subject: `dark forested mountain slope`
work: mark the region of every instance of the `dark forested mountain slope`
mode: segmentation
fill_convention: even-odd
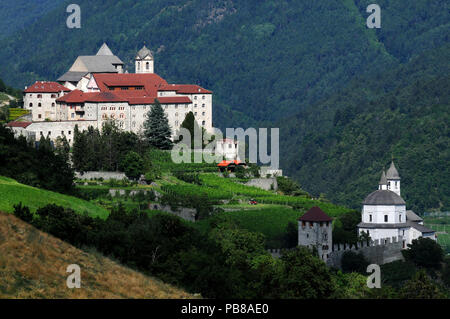
[[[155,71],[171,82],[196,83],[214,91],[213,124],[217,127],[280,127],[285,146],[280,149],[283,168],[296,176],[312,192],[334,192],[335,186],[325,186],[331,178],[306,172],[319,157],[302,149],[312,140],[318,143],[316,152],[329,152],[328,146],[342,137],[333,134],[347,134],[346,127],[332,126],[337,108],[342,110],[338,118],[352,114],[353,125],[364,125],[363,130],[371,126],[355,118],[363,115],[359,108],[364,106],[364,112],[377,112],[384,94],[400,87],[403,95],[409,95],[407,88],[415,83],[406,81],[402,86],[393,79],[386,80],[385,72],[397,68],[430,49],[441,47],[449,42],[450,13],[448,0],[376,1],[382,8],[382,29],[366,29],[366,8],[371,0],[196,0],[98,1],[78,0],[82,13],[82,29],[68,29],[66,25],[67,14],[64,8],[73,1],[68,0],[43,11],[42,16],[33,24],[21,29],[0,40],[0,76],[7,84],[22,88],[36,80],[53,80],[65,72],[77,56],[95,54],[104,40],[127,65],[130,72],[134,72],[133,58],[145,41],[155,52]],[[341,179],[347,190],[366,193],[370,181],[357,182],[361,172],[352,169],[350,177]],[[409,159],[404,155],[422,143],[419,136],[410,136],[411,144],[397,154],[402,169],[408,167]],[[380,157],[366,157],[364,166],[381,168]],[[351,199],[336,193],[334,199],[354,203],[360,194]],[[4,0],[9,7],[16,10],[23,1]],[[428,80],[417,76],[420,87],[436,79],[436,74]],[[414,117],[419,125],[426,114],[419,113]],[[424,207],[434,207],[439,200],[433,200],[433,204],[423,204]],[[411,76],[415,75],[413,65],[408,63]],[[358,107],[358,113],[354,114],[349,106]],[[391,141],[385,145],[393,148],[395,143]],[[435,114],[436,118],[441,119],[443,114]],[[428,67],[433,70],[434,59]],[[449,59],[444,56],[444,67]],[[384,93],[375,90],[374,85]],[[309,180],[313,176],[319,180]]]
[[[215,91],[215,125],[220,127],[241,125],[246,126],[257,121],[272,120],[295,113],[302,107],[334,92],[345,84],[356,75],[384,67],[395,61],[377,40],[374,30],[366,31],[364,16],[360,15],[355,5],[349,7],[342,1],[317,0],[312,1],[202,0],[185,1],[177,0],[130,1],[83,1],[78,1],[82,12],[82,28],[78,30],[66,28],[65,3],[33,25],[3,41],[0,53],[2,77],[10,84],[22,87],[37,79],[54,79],[64,73],[78,55],[94,54],[103,41],[107,42],[114,52],[126,62],[130,70],[134,70],[133,61],[135,54],[145,40],[156,53],[156,72],[171,81],[197,83]]]
[[[39,20],[51,10],[59,6],[63,0],[0,0],[0,38],[10,35],[14,32],[19,30]]]
[[[284,137],[281,149],[285,149],[284,168],[301,182],[305,189],[314,193],[326,193],[333,201],[357,207],[369,192],[376,189],[383,165],[387,166],[393,154],[402,178],[402,196],[406,199],[409,206],[420,211],[431,208],[450,210],[450,132],[448,126],[450,122],[450,82],[449,71],[450,45],[441,49],[434,50],[412,60],[408,63],[377,77],[367,77],[354,82],[351,86],[312,108],[323,112],[305,112],[283,126]]]

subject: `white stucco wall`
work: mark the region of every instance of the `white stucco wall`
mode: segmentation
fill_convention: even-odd
[[[388,219],[387,223],[406,223],[406,205],[364,205],[363,208],[362,221],[366,223],[385,223],[385,215],[387,215]],[[370,221],[370,215],[372,215],[372,221]]]
[[[32,114],[32,121],[41,121],[50,120],[52,121],[57,120],[57,112],[58,114],[56,99],[65,94],[61,92],[59,93],[24,93],[24,109],[29,110]]]

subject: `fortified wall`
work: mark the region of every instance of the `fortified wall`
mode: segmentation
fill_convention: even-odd
[[[368,262],[372,264],[376,264],[380,265],[398,260],[404,260],[403,256],[401,252],[403,248],[402,240],[402,236],[397,237],[378,239],[369,243],[365,242],[358,243],[357,245],[335,244],[333,246],[332,252],[328,253],[325,260],[327,266],[341,269],[341,263],[343,255],[347,251],[352,251],[357,254],[362,253]]]
[[[376,240],[369,243],[365,242],[358,243],[357,245],[341,244],[334,244],[331,252],[326,255],[323,259],[327,266],[334,268],[341,269],[341,263],[344,252],[351,251],[357,254],[362,253],[363,255],[370,264],[376,264],[380,265],[399,260],[405,260],[401,252],[403,248],[402,240],[402,236],[398,237],[387,238],[380,240]],[[275,258],[280,258],[284,251],[287,251],[291,249],[268,249],[267,251]]]

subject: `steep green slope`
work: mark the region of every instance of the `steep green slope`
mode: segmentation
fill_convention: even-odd
[[[306,190],[315,193],[325,192],[333,201],[357,208],[368,193],[376,188],[383,165],[389,164],[392,154],[395,158],[402,178],[402,194],[409,206],[420,211],[433,208],[446,210],[450,209],[450,173],[448,165],[450,158],[449,106],[450,79],[448,75],[450,70],[450,45],[438,50],[432,51],[378,77],[361,79],[345,90],[316,106],[317,112],[304,113],[289,122],[284,129],[284,133],[291,136],[282,142],[288,155],[284,160],[283,166],[300,181]],[[302,140],[297,137],[305,136]]]
[[[376,30],[376,35],[378,39],[384,46],[389,53],[402,61],[407,61],[415,55],[419,54],[430,48],[438,47],[449,42],[450,26],[450,2],[446,0],[425,0],[403,1],[380,0],[375,2],[372,0],[355,0],[354,2],[361,14],[366,15],[366,9],[369,4],[376,3],[380,6],[382,21],[381,29]]]
[[[49,204],[54,204],[73,209],[75,211],[79,213],[87,212],[91,216],[96,217],[96,216],[104,218],[109,214],[107,210],[87,201],[71,196],[61,194],[21,184],[12,179],[0,176],[0,211],[9,212],[13,212],[13,205],[19,204],[20,202],[24,205],[29,207],[32,211]]]

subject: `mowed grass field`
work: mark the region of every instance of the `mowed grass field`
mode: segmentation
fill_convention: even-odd
[[[246,229],[253,232],[260,232],[265,236],[266,242],[266,246],[269,248],[280,248],[281,242],[286,233],[286,228],[289,222],[297,223],[298,218],[303,215],[303,213],[284,206],[276,206],[272,206],[267,208],[259,208],[233,211],[221,213],[225,216],[230,217],[232,221],[236,222],[240,228]],[[197,222],[197,223],[200,228],[207,227],[208,219]]]
[[[50,191],[40,189],[19,183],[12,179],[0,176],[0,211],[12,213],[14,209],[12,206],[21,202],[22,204],[29,207],[32,212],[34,212],[39,208],[50,204],[54,204],[73,209],[75,211],[79,213],[87,212],[91,217],[97,217],[106,218],[109,213],[106,209],[98,206],[90,202],[71,196],[65,195]]]

